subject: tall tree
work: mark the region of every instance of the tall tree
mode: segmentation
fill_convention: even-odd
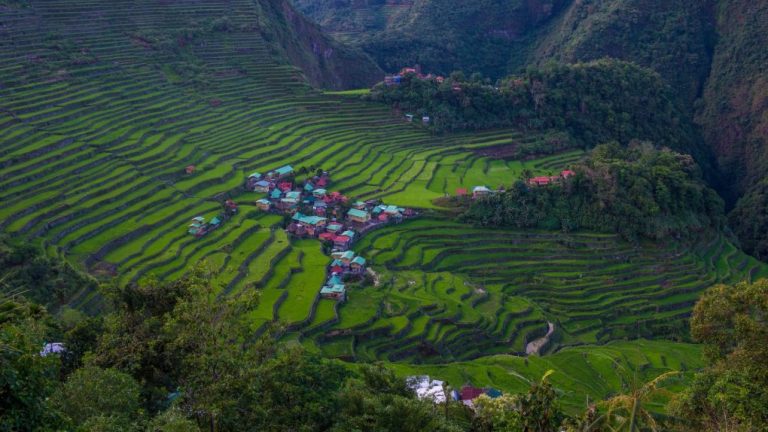
[[[717,285],[708,290],[696,304],[691,322],[691,331],[694,338],[705,344],[705,357],[710,365],[706,370],[696,375],[694,381],[672,404],[672,412],[687,420],[691,430],[734,431],[764,431],[768,422],[768,280],[762,279],[753,283],[742,282],[733,286]]]

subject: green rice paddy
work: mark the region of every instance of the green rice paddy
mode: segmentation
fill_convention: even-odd
[[[554,174],[582,156],[579,150],[526,161],[491,159],[476,150],[533,141],[539,138],[514,130],[435,136],[397,116],[385,107],[360,102],[357,91],[323,93],[308,87],[298,71],[276,59],[259,31],[259,14],[248,0],[169,2],[87,0],[83,2],[30,1],[31,7],[0,7],[3,32],[0,38],[0,228],[16,236],[44,239],[47,249],[87,269],[112,268],[119,283],[130,283],[149,275],[167,279],[180,277],[191,266],[204,261],[217,271],[216,282],[221,294],[236,296],[257,289],[261,303],[250,315],[257,325],[282,321],[289,336],[313,351],[348,360],[394,362],[400,372],[425,371],[459,385],[468,380],[512,390],[521,388],[518,374],[531,379],[548,367],[560,369],[564,389],[588,388],[595,397],[620,389],[602,364],[589,368],[593,353],[571,366],[572,347],[523,365],[523,358],[495,355],[525,353],[526,344],[545,333],[548,321],[557,325],[547,353],[572,345],[678,332],[700,291],[713,283],[765,276],[767,269],[722,238],[704,239],[693,254],[678,244],[634,246],[609,235],[481,230],[442,219],[424,218],[371,232],[353,248],[368,259],[379,276],[379,285],[350,285],[348,302],[341,305],[318,297],[328,259],[314,240],[292,241],[279,227],[283,218],[258,212],[253,203],[262,195],[243,191],[244,174],[290,164],[297,168],[322,168],[331,172],[331,188],[356,199],[381,198],[388,203],[425,209],[436,208],[433,200],[479,184],[494,188],[514,182],[525,169],[544,175]],[[636,362],[657,369],[678,367],[698,355],[696,348],[664,342],[627,342],[594,349],[596,359],[619,359],[648,347],[650,357]],[[217,215],[227,197],[240,203],[240,213],[201,239],[185,233],[191,217]],[[179,32],[221,16],[230,17],[229,32],[203,31],[183,44],[174,43]],[[164,52],[141,42],[154,36],[172,41]],[[80,293],[73,303],[76,307],[99,300],[95,293]],[[655,354],[676,346],[682,351],[666,364]],[[187,165],[196,165],[193,175],[184,173]]]

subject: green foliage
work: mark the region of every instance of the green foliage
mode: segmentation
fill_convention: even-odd
[[[528,392],[520,395],[504,395],[496,399],[492,399],[484,395],[480,396],[475,402],[477,412],[475,417],[473,430],[480,432],[505,431],[540,432],[551,432],[560,431],[565,418],[559,407],[558,397],[554,388],[547,378],[554,371],[550,371],[538,382],[533,382]]]
[[[398,380],[388,369],[375,365],[362,367],[361,377],[347,380],[339,396],[339,410],[336,418],[337,422],[331,430],[341,432],[385,432],[389,431],[416,432],[424,431],[451,432],[462,430],[454,420],[447,418],[440,412],[441,408],[428,401],[414,399],[413,395],[405,388],[403,380]]]
[[[405,111],[423,113],[430,116],[432,127],[437,131],[473,130],[512,126],[525,130],[566,130],[581,146],[593,146],[600,143],[615,140],[626,143],[633,139],[651,140],[688,153],[697,153],[691,119],[676,104],[670,90],[657,74],[632,64],[613,60],[600,60],[596,62],[572,65],[549,65],[540,69],[530,68],[523,75],[509,77],[492,86],[479,81],[466,81],[457,75],[439,85],[435,80],[422,80],[411,74],[405,77],[402,84],[390,86],[379,85],[373,89],[370,99],[396,106]]]
[[[608,57],[629,61],[650,68],[659,73],[681,99],[688,103],[689,109],[700,93],[709,72],[713,47],[716,40],[711,13],[711,1],[693,0],[586,0],[572,3],[549,27],[536,38],[536,47],[531,57],[532,61],[540,63],[552,60],[563,62],[582,62]]]
[[[54,310],[68,302],[74,294],[80,291],[96,291],[97,285],[96,281],[73,268],[64,260],[54,257],[47,256],[40,248],[32,243],[23,243],[10,240],[3,236],[0,240],[0,292],[19,292],[34,302],[45,305]]]
[[[737,201],[736,205],[728,215],[729,225],[739,240],[741,247],[748,253],[764,261],[768,259],[768,214],[764,211],[768,206],[768,177],[752,187]]]
[[[43,309],[27,302],[0,295],[0,408],[0,431],[30,431],[61,424],[61,419],[57,412],[49,403],[49,397],[56,388],[58,372],[58,359],[54,356],[43,357],[39,354],[51,329],[47,324],[47,315]]]
[[[701,180],[701,173],[691,157],[667,150],[657,150],[647,143],[635,143],[625,149],[616,144],[597,146],[584,161],[573,166],[577,174],[572,178],[560,180],[546,187],[532,187],[518,181],[509,191],[476,201],[462,217],[466,221],[470,221],[486,226],[510,226],[518,228],[542,228],[569,231],[585,229],[618,233],[630,240],[645,238],[660,240],[670,237],[678,238],[689,237],[704,230],[721,228],[724,222],[722,202],[714,191],[706,187]]]
[[[341,33],[345,40],[361,47],[373,57],[383,69],[393,71],[407,65],[420,64],[428,71],[445,74],[456,69],[472,72],[477,71],[496,77],[506,75],[513,68],[523,64],[534,38],[528,36],[559,13],[568,2],[564,0],[531,1],[513,0],[477,0],[471,2],[456,0],[422,1],[416,2],[399,0],[395,1],[367,0],[365,8],[359,7],[359,2],[347,0],[293,0],[297,8],[331,31]]]
[[[710,366],[695,377],[694,381],[672,405],[672,411],[686,420],[685,426],[690,426],[690,430],[710,430],[763,431],[768,423],[768,347],[765,342],[768,338],[768,280],[762,279],[754,283],[740,283],[733,286],[721,285],[714,286],[703,295],[694,309],[691,325],[692,335],[699,341],[705,344],[705,356]]]
[[[130,425],[140,414],[139,404],[140,386],[131,376],[114,369],[103,369],[96,367],[85,367],[75,371],[57,391],[53,397],[53,402],[72,423],[78,425],[87,424],[93,421],[93,427],[84,429],[111,430],[117,430],[116,425]]]

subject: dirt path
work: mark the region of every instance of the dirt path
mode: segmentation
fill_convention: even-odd
[[[542,337],[528,343],[526,347],[526,354],[531,355],[533,354],[538,355],[541,349],[549,340],[549,338],[554,331],[554,324],[548,321],[548,330],[545,336]]]
[[[374,287],[379,287],[380,283],[379,275],[370,267],[369,266],[366,270],[368,274],[372,276],[374,284]]]

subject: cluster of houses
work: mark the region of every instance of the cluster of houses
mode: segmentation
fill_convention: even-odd
[[[374,226],[391,222],[400,223],[406,218],[415,216],[415,211],[410,208],[404,208],[393,205],[387,205],[376,200],[371,200],[367,201],[358,201],[353,203],[351,208],[347,213],[347,220],[354,226],[361,230],[366,230]]]
[[[342,251],[335,251],[331,254],[333,259],[328,269],[328,278],[325,284],[321,289],[320,294],[322,298],[330,299],[340,301],[346,301],[346,288],[344,282],[344,277],[355,276],[359,277],[365,274],[366,268],[366,259],[361,256],[357,255],[351,250],[346,250]]]
[[[252,173],[246,181],[246,189],[252,191],[266,193],[266,197],[256,201],[256,206],[263,211],[292,215],[299,213],[311,214],[317,218],[300,215],[305,219],[295,221],[303,226],[313,237],[322,232],[318,224],[323,224],[327,221],[326,217],[343,217],[341,206],[348,202],[348,198],[339,192],[329,192],[326,188],[330,180],[328,172],[324,172],[320,175],[309,178],[301,185],[295,184],[293,170],[290,166],[285,166],[263,176],[259,173]],[[299,235],[304,235],[303,227]]]
[[[196,237],[201,237],[220,227],[222,223],[238,212],[238,205],[233,200],[229,199],[224,202],[224,212],[214,217],[208,222],[204,216],[198,216],[194,217],[188,227],[188,233]]]
[[[575,172],[571,170],[564,170],[557,176],[539,176],[531,178],[526,182],[530,186],[544,186],[555,183],[573,176]],[[497,191],[493,190],[484,185],[479,185],[472,188],[471,195],[473,199],[478,199],[487,196],[496,192],[504,193],[505,189],[501,185]],[[456,191],[456,197],[462,197],[467,196],[469,193],[466,188],[458,188]]]
[[[321,297],[341,301],[346,301],[346,288],[343,280],[351,276],[362,276],[365,272],[366,261],[362,256],[358,256],[349,249],[358,236],[371,228],[388,223],[399,223],[405,218],[415,216],[415,212],[411,209],[384,204],[377,200],[357,201],[349,205],[347,197],[338,192],[329,192],[326,188],[331,181],[328,172],[321,172],[302,183],[295,184],[295,172],[289,164],[263,175],[257,172],[250,175],[246,180],[245,186],[247,190],[266,193],[266,197],[255,201],[260,210],[291,216],[291,220],[286,229],[292,236],[314,238],[332,244],[332,261],[328,268],[328,278],[320,293]]]
[[[562,180],[562,179],[566,179],[576,174],[571,170],[564,170],[557,176],[540,176],[534,177],[528,180],[528,185],[533,186],[543,186],[558,182]]]
[[[428,115],[424,115],[423,117],[422,115],[422,124],[426,126],[427,125],[429,125],[431,120],[429,116]],[[414,115],[409,113],[405,114],[405,120],[408,122],[413,122],[414,120]]]
[[[446,386],[444,381],[434,380],[426,375],[408,377],[406,381],[409,388],[413,391],[419,399],[428,400],[437,403],[445,403],[449,396],[451,400],[460,401],[465,405],[474,409],[474,400],[483,395],[493,398],[497,398],[502,396],[502,392],[493,388],[479,388],[471,386],[464,386],[459,390],[453,390],[449,393],[446,392]]]
[[[446,79],[442,76],[430,74],[425,75],[421,73],[421,68],[418,64],[413,67],[403,67],[398,73],[385,75],[384,80],[384,85],[389,86],[398,85],[402,83],[403,78],[407,75],[411,74],[415,75],[420,79],[435,80],[439,84],[443,83]]]

